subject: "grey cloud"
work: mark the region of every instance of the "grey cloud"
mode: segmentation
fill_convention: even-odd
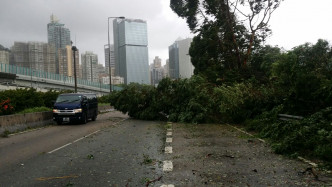
[[[34,41],[47,42],[47,27],[52,13],[57,16],[66,27],[70,29],[72,41],[75,42],[75,36],[77,40],[75,44],[79,48],[81,53],[88,51],[92,51],[98,54],[99,63],[104,64],[104,46],[107,42],[107,16],[124,16],[128,18],[134,18],[146,20],[148,24],[149,46],[150,64],[155,56],[161,56],[164,62],[168,54],[167,50],[169,45],[173,43],[178,36],[185,37],[189,35],[189,31],[184,21],[180,19],[174,22],[169,22],[161,15],[162,9],[162,1],[166,0],[1,0],[0,23],[0,43],[6,47],[11,47],[15,41]],[[112,33],[112,23],[110,28]],[[111,35],[111,41],[113,40]]]

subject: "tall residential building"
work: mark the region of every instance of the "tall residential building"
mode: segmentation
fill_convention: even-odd
[[[55,63],[56,69],[56,73],[59,73],[59,65],[58,50],[61,48],[66,48],[67,45],[71,45],[70,32],[70,30],[69,29],[64,27],[64,24],[58,22],[60,21],[52,14],[50,18],[50,23],[47,24],[48,39],[48,43],[51,44],[53,44],[55,47],[56,59]]]
[[[149,73],[148,50],[148,46],[147,25],[146,21],[138,19],[115,19],[113,22],[114,44],[115,64],[115,75],[119,76],[124,78],[124,83],[127,84],[133,82],[145,84],[150,84]]]
[[[71,48],[71,46],[66,46],[66,48],[62,48],[58,50],[59,68],[59,74],[61,74],[70,77],[74,77],[74,63],[73,52]],[[77,78],[81,78],[81,73],[79,70],[79,51],[76,51],[75,53],[76,59],[75,57],[76,70],[76,74]]]
[[[164,69],[161,64],[161,60],[157,55],[154,60],[154,62],[151,66],[150,68],[151,76],[151,84],[154,85],[158,85],[160,81],[164,78]]]
[[[11,54],[12,64],[18,66],[29,68],[31,68],[34,70],[44,71],[46,72],[55,73],[55,50],[53,45],[49,45],[48,43],[38,42],[27,42],[29,43],[21,42],[14,42],[14,44],[12,48],[11,49],[12,53]]]
[[[5,64],[9,64],[9,52],[8,51],[0,50],[0,63]]]
[[[81,55],[82,67],[82,79],[89,80],[89,81],[98,82],[99,78],[97,71],[98,61],[98,56],[92,52],[87,51],[87,52]]]
[[[169,74],[170,78],[174,79],[183,78],[190,78],[193,74],[194,70],[194,66],[192,65],[191,60],[189,54],[189,50],[192,40],[192,38],[188,38],[182,40],[180,39],[170,46],[169,47]]]
[[[110,45],[110,51],[107,43],[104,47],[105,59],[105,69],[106,73],[110,74],[109,73],[109,65],[111,65],[112,71],[112,76],[114,76],[115,61],[114,50],[114,45]],[[109,60],[110,58],[110,62]]]
[[[168,60],[167,58],[166,63],[163,67],[164,67],[164,77],[169,77],[169,58]]]
[[[159,56],[156,56],[153,62],[155,68],[161,68],[162,67],[161,62],[161,58],[160,60]]]

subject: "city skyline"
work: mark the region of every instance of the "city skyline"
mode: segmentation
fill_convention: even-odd
[[[46,25],[49,21],[49,16],[52,14],[57,15],[61,22],[65,24],[71,31],[72,40],[80,51],[94,51],[100,58],[100,63],[104,64],[104,45],[107,44],[107,17],[114,16],[123,16],[127,18],[136,18],[147,20],[148,24],[149,42],[149,64],[151,64],[155,56],[160,56],[164,65],[168,56],[168,46],[172,43],[179,37],[186,38],[193,37],[189,30],[185,21],[177,16],[169,7],[169,0],[159,0],[115,1],[101,0],[97,3],[94,1],[80,1],[76,0],[68,1],[55,1],[31,0],[27,1],[21,0],[16,1],[8,0],[2,0],[2,7],[5,7],[0,13],[0,29],[1,31],[0,44],[8,48],[14,45],[14,41],[30,42],[28,41],[47,42],[47,34]],[[314,3],[308,0],[297,0],[292,1],[284,1],[272,16],[269,24],[274,34],[267,40],[266,44],[277,45],[289,50],[293,47],[309,42],[314,43],[320,38],[332,41],[332,27],[328,23],[332,13],[329,9],[332,4],[330,1],[318,0]]]
[[[149,42],[149,63],[152,63],[154,56],[160,56],[164,64],[168,56],[168,44],[176,40],[179,36],[184,38],[191,36],[190,32],[186,24],[185,20],[179,18],[173,13],[169,7],[169,2],[165,1],[148,0],[130,1],[106,1],[102,0],[97,3],[93,1],[85,1],[83,2],[74,0],[65,2],[59,1],[53,1],[41,2],[33,0],[28,2],[22,1],[13,4],[12,1],[4,0],[1,4],[10,9],[14,10],[18,15],[10,16],[10,19],[4,20],[1,18],[8,18],[9,12],[5,15],[1,11],[0,26],[4,38],[0,37],[0,44],[8,48],[13,45],[13,41],[34,41],[47,42],[46,25],[49,21],[50,14],[54,14],[59,18],[60,22],[65,24],[71,31],[71,38],[75,46],[83,52],[88,51],[92,51],[98,55],[100,64],[105,64],[104,47],[107,43],[107,18],[112,17],[123,16],[127,18],[146,20],[148,24]],[[111,45],[113,42],[113,33],[110,34]],[[34,14],[38,8],[38,15]],[[110,31],[114,28],[110,24]],[[168,37],[159,37],[163,35]],[[173,27],[169,27],[170,23]]]

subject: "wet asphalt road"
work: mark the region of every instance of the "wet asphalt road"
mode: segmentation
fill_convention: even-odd
[[[196,186],[292,186],[332,186],[332,174],[313,168],[309,164],[274,154],[268,145],[255,138],[241,132],[228,125],[214,124],[195,125],[134,120],[118,112],[110,112],[97,117],[97,121],[90,122],[86,125],[72,125],[52,126],[26,133],[12,136],[8,138],[0,138],[0,187],[15,186],[112,186],[116,187],[131,186],[158,186],[169,185],[189,187]],[[171,171],[165,171],[165,161],[173,162]],[[172,152],[167,154],[166,147],[171,148]]]
[[[98,117],[97,121],[91,122],[84,126],[77,125],[59,126],[53,126],[35,131],[0,139],[0,186],[145,186],[148,182],[153,180],[162,176],[162,165],[165,136],[165,131],[162,126],[162,122],[152,122],[133,120],[120,115],[120,117],[108,117],[112,114],[105,114]],[[81,139],[80,137],[90,134],[88,137]],[[79,136],[73,132],[78,131]],[[10,155],[9,151],[15,153]],[[48,131],[54,132],[51,135]],[[9,146],[9,141],[13,141]],[[60,148],[64,145],[68,145],[62,148]],[[157,181],[154,185],[158,185]]]

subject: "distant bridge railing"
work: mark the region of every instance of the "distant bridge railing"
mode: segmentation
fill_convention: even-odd
[[[0,72],[15,74],[29,76],[46,79],[58,81],[60,82],[74,84],[74,77],[67,76],[59,74],[52,73],[38,70],[28,68],[19,66],[6,64],[0,63]],[[109,90],[111,86],[107,84],[103,84],[99,82],[94,82],[77,78],[77,84],[80,85],[94,87],[101,89],[105,89]],[[118,86],[114,85],[112,85],[112,90],[121,90],[122,88]]]

